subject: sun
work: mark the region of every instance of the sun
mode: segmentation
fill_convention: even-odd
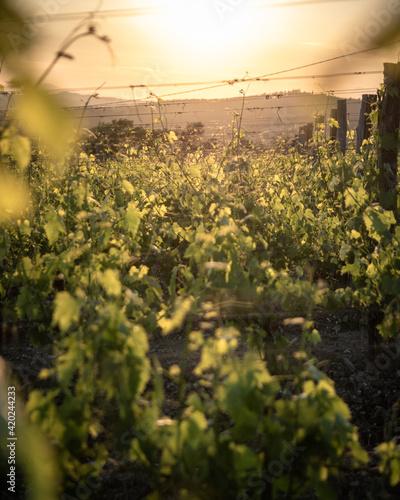
[[[252,25],[257,21],[254,11],[248,6],[248,2],[241,0],[169,0],[164,3],[167,9],[162,18],[161,32],[166,38],[164,43],[178,45],[179,49],[194,56],[209,55],[211,50],[214,56],[226,54],[227,48],[231,50],[240,45],[245,39],[247,44],[252,33]]]
[[[166,72],[175,75],[175,82],[179,76],[197,81],[242,77],[246,72],[258,74],[261,60],[263,68],[274,55],[279,44],[286,39],[288,32],[287,27],[291,18],[287,9],[270,9],[260,8],[258,3],[248,0],[154,0],[159,8],[157,15],[141,18],[140,32],[145,35],[147,43],[143,52],[151,50]]]

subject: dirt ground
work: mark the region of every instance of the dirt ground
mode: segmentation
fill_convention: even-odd
[[[354,473],[343,472],[335,483],[339,499],[370,500],[386,499],[391,500],[400,499],[400,487],[390,488],[387,479],[380,477],[376,467],[376,458],[373,453],[374,447],[385,440],[400,437],[400,418],[398,414],[400,399],[400,345],[396,343],[383,344],[373,359],[367,359],[367,318],[365,312],[346,309],[331,313],[321,312],[315,316],[315,326],[321,334],[322,342],[312,349],[318,361],[318,365],[335,383],[336,392],[350,407],[353,424],[358,427],[361,445],[370,453],[371,463],[367,471]],[[53,359],[50,348],[33,346],[24,334],[26,325],[21,323],[13,326],[3,325],[0,349],[0,354],[8,363],[24,397],[31,389],[40,387],[44,383],[37,380],[37,375],[42,368],[51,366]],[[86,498],[99,499],[144,499],[151,491],[147,474],[134,463],[114,464],[105,467],[100,486]],[[156,355],[165,369],[174,364],[182,365],[184,336],[181,332],[164,337],[155,334],[150,341],[150,355]],[[165,413],[173,414],[173,401],[178,391],[172,382],[165,381],[166,400]],[[283,333],[290,341],[300,336],[300,331],[293,327],[284,327]],[[188,391],[195,391],[197,382],[192,375],[188,380]],[[197,363],[195,355],[189,361],[189,370]],[[174,499],[174,493],[166,491],[165,498]],[[26,498],[22,492],[19,496],[5,496],[4,498]],[[238,348],[245,350],[244,343]]]

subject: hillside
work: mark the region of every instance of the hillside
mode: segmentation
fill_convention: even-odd
[[[245,97],[244,102],[242,97],[235,98],[206,100],[202,99],[168,100],[158,102],[125,100],[109,97],[92,98],[86,111],[82,124],[84,128],[90,128],[101,122],[110,122],[115,119],[124,118],[131,120],[137,125],[147,128],[160,128],[163,124],[167,129],[182,127],[191,122],[204,122],[206,135],[216,134],[222,139],[230,137],[230,125],[239,118],[243,106],[242,126],[253,140],[269,143],[282,133],[286,133],[291,137],[298,133],[299,127],[310,122],[315,123],[315,114],[325,114],[329,119],[331,110],[336,107],[337,98],[323,93],[315,94],[294,90],[286,93],[276,93]],[[69,92],[56,94],[63,105],[70,109],[73,116],[78,119],[82,116],[88,96]],[[347,99],[348,118],[351,129],[355,128],[359,120],[360,99]],[[7,106],[9,95],[0,95],[0,108],[3,112]],[[13,105],[12,100],[9,106],[10,111]]]

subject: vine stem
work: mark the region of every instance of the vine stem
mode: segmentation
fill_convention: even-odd
[[[69,57],[67,56],[66,55],[65,50],[76,41],[79,39],[94,34],[90,30],[86,32],[76,35],[65,44],[62,49],[59,50],[53,60],[41,76],[36,83],[36,86],[39,86],[53,69],[60,58],[65,57]]]
[[[243,114],[244,110],[245,98],[246,95],[244,91],[242,90],[239,92],[242,93],[243,98],[242,99],[242,106],[240,115],[239,120],[237,134],[238,134],[237,151],[237,156],[239,156],[240,150],[241,129],[242,123]]]
[[[46,69],[37,81],[35,86],[39,86],[45,79],[53,69],[60,58],[64,57],[69,58],[73,58],[65,52],[73,44],[78,40],[85,37],[89,36],[93,36],[101,41],[109,44],[110,40],[107,36],[101,36],[96,33],[95,25],[89,25],[88,30],[80,34],[79,31],[83,26],[94,18],[100,7],[102,2],[100,2],[96,10],[92,12],[76,25],[73,29],[63,41],[53,60]],[[110,48],[111,54],[112,56],[113,54]]]
[[[77,130],[79,131],[81,127],[87,108],[92,98],[98,97],[97,96],[97,94],[100,89],[104,86],[106,82],[103,82],[99,87],[98,86],[94,93],[89,96],[89,97],[86,101],[78,123]]]

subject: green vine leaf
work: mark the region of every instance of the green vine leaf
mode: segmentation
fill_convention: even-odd
[[[76,323],[79,321],[80,313],[80,307],[78,301],[68,292],[64,291],[58,293],[54,301],[55,308],[54,306],[53,318],[52,322],[53,326],[58,326],[62,332],[66,332],[71,326],[75,321]]]
[[[65,225],[62,217],[56,211],[52,209],[47,213],[46,218],[47,222],[44,226],[45,233],[49,241],[50,245],[53,245],[58,239],[61,233],[66,233]]]

